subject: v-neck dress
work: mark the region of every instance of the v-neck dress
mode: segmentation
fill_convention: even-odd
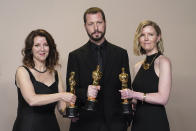
[[[56,102],[49,104],[41,106],[31,106],[27,103],[23,97],[19,88],[17,88],[18,94],[18,105],[17,116],[13,127],[13,131],[60,131],[60,130],[55,114],[55,107],[57,103]],[[52,85],[48,86],[41,82],[37,81],[31,72],[28,68],[24,66],[24,67],[28,72],[34,88],[36,94],[50,94],[57,93],[58,91],[58,75],[56,70],[55,72],[55,81]]]

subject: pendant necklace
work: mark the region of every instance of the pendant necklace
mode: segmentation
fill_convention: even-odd
[[[144,70],[148,70],[157,56],[159,53],[157,53],[153,59],[150,64],[146,62],[147,58],[145,60],[142,65]]]
[[[47,67],[44,71],[40,71],[34,67],[33,69],[38,72],[41,73],[45,73],[47,71]]]

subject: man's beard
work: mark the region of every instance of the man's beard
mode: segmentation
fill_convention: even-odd
[[[87,32],[87,33],[91,40],[92,39],[93,41],[97,41],[96,42],[101,40],[105,35],[105,29],[104,32],[98,31],[96,31],[90,34]],[[99,37],[93,37],[93,33],[94,35],[96,33],[101,33],[101,36]]]

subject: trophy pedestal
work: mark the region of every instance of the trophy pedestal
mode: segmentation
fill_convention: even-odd
[[[85,108],[85,110],[90,111],[95,111],[96,109],[96,101],[92,101],[88,100],[86,103]]]
[[[68,107],[66,110],[66,115],[64,117],[72,118],[77,117],[79,116],[78,109],[75,107]]]
[[[129,103],[125,104],[122,104],[122,113],[123,117],[127,120],[129,127],[133,119],[134,113],[134,112],[131,107],[131,104]]]
[[[128,115],[132,114],[131,104],[127,103],[123,103],[122,106],[122,112],[124,115]]]

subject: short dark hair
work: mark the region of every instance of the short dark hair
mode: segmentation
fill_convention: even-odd
[[[100,12],[105,23],[105,15],[102,9],[101,9],[97,7],[92,7],[88,9],[87,9],[84,14],[83,19],[84,19],[84,23],[86,23],[86,15],[89,14],[95,14],[99,12]]]
[[[45,30],[41,29],[39,29],[31,31],[27,37],[26,36],[25,42],[25,46],[23,50],[22,48],[22,55],[24,56],[23,59],[23,64],[28,67],[34,68],[35,64],[33,60],[32,48],[34,44],[34,38],[38,36],[45,37],[47,42],[49,46],[49,54],[46,60],[46,66],[50,71],[54,70],[56,64],[57,65],[58,65],[59,55],[58,51],[57,51],[55,42],[52,36]]]

